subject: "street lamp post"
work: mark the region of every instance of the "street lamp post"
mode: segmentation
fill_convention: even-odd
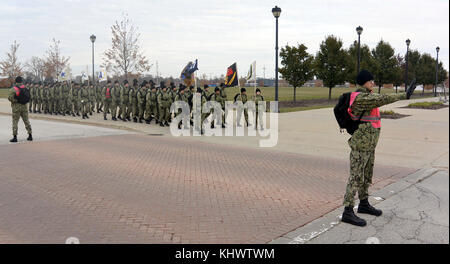
[[[275,101],[278,102],[278,19],[280,16],[281,10],[282,9],[277,6],[276,5],[273,9],[272,7],[272,12],[276,20],[276,34],[275,53]]]
[[[406,41],[407,49],[405,60],[405,93],[407,89],[408,75],[408,64],[409,50],[409,46],[411,42],[408,38]]]
[[[363,30],[364,29],[360,26],[359,25],[356,29],[358,36],[358,47],[357,64],[357,75],[360,71],[360,36]]]
[[[438,65],[439,61],[438,57],[440,49],[439,47],[436,47],[436,67],[435,80],[435,84],[434,97],[438,96],[437,95],[437,91],[438,79]]]
[[[92,43],[92,82],[94,85],[95,81],[94,64],[94,43],[96,39],[96,36],[91,34],[90,39]]]

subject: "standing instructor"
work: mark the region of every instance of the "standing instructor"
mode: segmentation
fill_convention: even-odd
[[[22,84],[23,80],[20,76],[15,79],[15,83],[14,87],[10,89],[8,99],[11,103],[12,113],[12,122],[13,138],[9,141],[13,143],[17,142],[18,122],[21,117],[29,136],[28,135],[27,141],[33,141],[32,134],[32,130],[31,125],[28,118],[28,114],[29,92],[28,93],[28,101],[23,101],[22,99],[26,92],[25,89],[25,85]]]

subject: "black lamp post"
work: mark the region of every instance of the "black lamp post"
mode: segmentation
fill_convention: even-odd
[[[94,43],[96,39],[96,36],[91,34],[90,39],[92,43],[92,82],[94,85],[95,81],[94,64]]]
[[[407,89],[408,75],[408,64],[409,50],[409,46],[411,42],[408,38],[406,41],[407,49],[405,60],[406,65],[405,66],[405,93]]]
[[[272,7],[272,12],[274,16],[276,19],[276,34],[275,53],[275,101],[279,102],[278,101],[278,19],[280,16],[281,10],[282,9],[277,6],[276,5],[273,9]]]
[[[360,26],[359,25],[356,29],[358,36],[358,47],[357,64],[357,75],[360,71],[360,36],[363,30],[364,29]]]
[[[440,49],[439,47],[436,47],[436,53],[437,51],[436,60],[436,65],[435,82],[435,87],[434,94],[435,98],[437,96],[437,92],[438,78],[438,65],[439,61],[438,56]]]

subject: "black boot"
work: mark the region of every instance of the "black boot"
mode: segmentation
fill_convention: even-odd
[[[164,126],[163,122],[160,122],[160,126],[163,127],[164,127]]]
[[[146,125],[147,124],[150,124],[150,120],[145,120]]]
[[[16,143],[17,141],[17,136],[13,136],[13,138],[9,141],[12,143]]]
[[[133,122],[136,123],[137,123],[137,118],[133,118]]]
[[[142,119],[140,117],[138,120],[138,123],[143,123]]]
[[[222,128],[226,128],[225,124],[222,124],[221,128],[222,126]]]
[[[104,120],[108,120],[105,116],[104,119]]]
[[[123,122],[127,122],[127,119],[123,118],[122,120]]]
[[[86,118],[84,114],[82,117],[82,119],[85,119]]]
[[[369,204],[368,199],[363,199],[365,200],[361,200],[357,211],[358,213],[374,215],[375,216],[380,216],[382,215],[382,211],[375,208]]]
[[[32,133],[31,135],[30,133],[27,139],[29,141],[33,141]]]
[[[365,220],[355,215],[352,207],[345,207],[344,212],[342,215],[342,222],[343,222],[358,226],[366,226],[366,224],[367,224]]]
[[[170,126],[170,125],[167,121],[163,124],[166,126]]]
[[[116,117],[112,117],[113,122],[114,121],[117,121],[117,118]]]

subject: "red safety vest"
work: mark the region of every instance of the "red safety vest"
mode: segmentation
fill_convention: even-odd
[[[376,108],[372,109],[369,115],[365,115],[361,117],[360,121],[367,122],[371,123],[374,128],[381,128],[381,120],[379,108]],[[351,94],[348,112],[353,120],[355,120],[355,121],[359,119],[359,116],[357,116],[353,115],[351,111],[351,107],[356,97],[360,92],[352,92]]]
[[[107,88],[106,93],[106,98],[111,98],[110,88]]]
[[[22,89],[26,87],[23,85],[19,87],[15,86],[14,87],[16,94],[16,96],[19,96],[20,92],[20,89]]]

